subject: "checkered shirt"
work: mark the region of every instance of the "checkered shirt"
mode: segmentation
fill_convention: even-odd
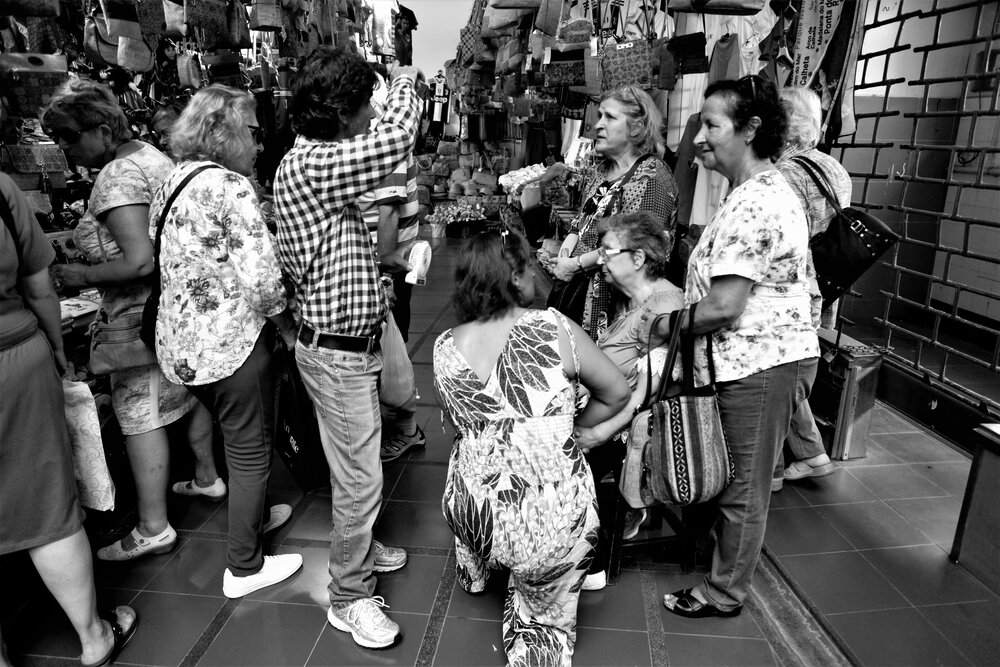
[[[379,328],[388,311],[388,296],[380,281],[374,246],[355,202],[361,194],[372,189],[391,173],[412,149],[419,124],[420,102],[409,76],[399,76],[390,86],[386,112],[375,133],[337,142],[318,141],[299,136],[278,167],[274,185],[274,206],[277,223],[277,250],[282,269],[292,281],[302,318],[317,331],[346,335],[370,336]]]

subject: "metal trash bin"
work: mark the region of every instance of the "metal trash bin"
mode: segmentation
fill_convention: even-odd
[[[818,333],[821,351],[816,380],[809,401],[830,457],[837,460],[866,457],[867,439],[883,355],[876,349],[838,332],[820,329]]]

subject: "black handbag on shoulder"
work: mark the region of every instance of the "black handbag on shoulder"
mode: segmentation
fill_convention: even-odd
[[[817,164],[805,156],[796,156],[791,159],[804,168],[825,198],[837,212],[826,230],[817,233],[810,240],[810,248],[825,309],[842,296],[899,238],[886,224],[868,213],[849,207],[842,207],[833,193],[833,188]]]
[[[555,309],[577,324],[582,324],[587,292],[593,272],[581,272],[573,275],[569,281],[556,280],[546,302],[546,306]]]

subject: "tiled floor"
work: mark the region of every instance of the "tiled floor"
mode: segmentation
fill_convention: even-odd
[[[495,576],[485,596],[471,597],[456,587],[451,533],[441,517],[440,500],[451,437],[436,408],[431,381],[431,346],[438,333],[455,323],[448,301],[454,257],[453,244],[436,249],[429,285],[415,289],[410,344],[421,399],[418,417],[429,438],[427,447],[385,467],[385,503],[376,527],[376,537],[407,548],[411,557],[404,570],[379,576],[377,593],[385,597],[404,632],[403,642],[388,651],[360,650],[347,635],[333,630],[325,620],[329,510],[329,492],[299,493],[280,461],[273,468],[270,493],[275,501],[288,502],[296,509],[290,522],[267,541],[269,551],[302,553],[305,567],[288,582],[231,602],[221,595],[227,506],[172,498],[171,520],[184,539],[172,553],[125,564],[98,564],[97,577],[101,605],[131,603],[143,619],[135,638],[122,654],[120,665],[503,665],[504,661],[499,620],[505,581]],[[788,486],[774,497],[765,546],[823,620],[860,662],[867,664],[995,664],[1000,662],[1000,600],[947,557],[969,464],[967,459],[880,406],[874,415],[867,460],[846,462],[831,478]],[[695,584],[701,575],[649,559],[627,561],[617,586],[581,596],[575,665],[771,665],[781,662],[782,653],[759,606],[752,604],[737,618],[690,620],[671,615],[661,605],[662,594]],[[3,561],[2,591],[11,590],[9,577],[21,577],[16,595],[0,594],[2,629],[15,665],[73,665],[79,648],[64,615],[21,562]]]

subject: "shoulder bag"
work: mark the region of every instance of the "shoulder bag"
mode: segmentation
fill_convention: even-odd
[[[705,334],[710,384],[695,388],[693,365],[695,335],[689,333],[681,333],[679,324],[673,327],[667,355],[656,396],[651,398],[652,367],[647,347],[647,402],[633,419],[619,490],[631,507],[640,508],[663,502],[681,506],[705,502],[721,493],[733,479],[735,470],[728,448],[719,410],[715,382],[711,334]],[[677,353],[681,356],[682,373],[680,384],[671,380]],[[690,321],[694,321],[695,304],[690,307]],[[654,320],[653,328],[660,319],[668,315],[662,315]]]
[[[866,212],[849,207],[843,209],[833,193],[833,188],[816,162],[804,156],[796,156],[791,159],[804,168],[825,198],[836,212],[827,229],[814,235],[810,241],[810,248],[825,309],[842,296],[899,238],[886,224]]]
[[[157,222],[154,244],[154,270],[152,276],[152,291],[145,304],[142,312],[139,339],[151,350],[155,350],[155,335],[156,323],[162,286],[160,278],[160,252],[163,227],[167,216],[177,196],[195,176],[208,169],[222,168],[216,165],[203,165],[191,171],[179,184],[166,201]]]

